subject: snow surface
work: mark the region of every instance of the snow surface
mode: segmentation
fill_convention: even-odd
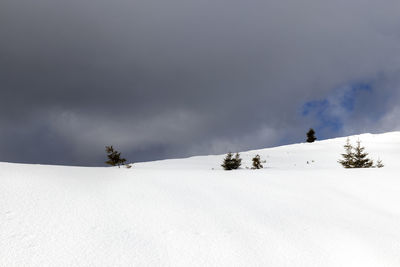
[[[343,169],[337,162],[343,150],[345,137],[306,144],[298,144],[241,153],[245,166],[250,166],[250,159],[257,154],[267,161],[265,170],[252,170],[222,171],[220,165],[224,155],[196,157],[134,164],[132,169],[48,166],[0,163],[0,266],[279,266],[400,266],[400,178],[399,173],[400,131],[377,135],[365,134],[351,138],[354,144],[358,137],[373,159],[381,158],[386,166],[381,169]]]

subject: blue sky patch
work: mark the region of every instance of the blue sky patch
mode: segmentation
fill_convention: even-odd
[[[347,85],[334,90],[324,99],[308,101],[303,105],[301,114],[305,117],[311,117],[315,118],[317,122],[315,128],[319,130],[329,130],[334,132],[338,132],[342,129],[346,119],[354,110],[356,105],[356,100],[360,93],[372,91],[372,86],[367,83],[356,83],[355,84]]]

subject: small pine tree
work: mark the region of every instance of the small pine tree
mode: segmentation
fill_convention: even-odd
[[[384,165],[382,161],[383,160],[378,159],[376,165],[377,168],[381,168],[385,166]]]
[[[371,168],[373,165],[373,160],[372,160],[368,158],[367,159],[368,153],[364,152],[365,148],[361,146],[361,141],[359,140],[357,141],[357,145],[354,149],[354,168]]]
[[[314,129],[310,128],[306,135],[307,135],[307,140],[305,140],[309,143],[313,143],[316,140],[318,139],[315,137],[315,133]]]
[[[229,170],[233,169],[231,167],[233,158],[233,154],[230,152],[229,151],[223,161],[223,164],[220,165],[225,169],[223,170]]]
[[[221,165],[224,169],[225,170],[229,170],[238,169],[241,165],[241,160],[239,152],[238,154],[237,152],[234,158],[233,155],[231,152],[229,152],[224,159],[222,164]]]
[[[373,160],[372,160],[368,158],[367,159],[368,153],[364,152],[365,148],[361,146],[361,143],[358,139],[357,143],[357,147],[353,147],[350,143],[350,141],[348,137],[346,143],[344,146],[345,150],[345,154],[342,154],[343,160],[339,160],[338,162],[345,168],[369,168],[373,167]]]
[[[262,169],[263,167],[263,165],[261,163],[261,159],[259,155],[256,155],[252,160],[252,165],[253,165],[252,169]]]
[[[353,147],[350,143],[350,139],[348,137],[344,146],[345,150],[345,154],[341,154],[343,158],[343,160],[339,160],[338,162],[345,168],[354,168],[354,158]]]
[[[105,163],[112,166],[116,166],[120,167],[120,166],[125,164],[126,160],[125,158],[121,158],[121,153],[117,151],[114,150],[113,146],[106,146],[106,151],[108,159]]]
[[[237,169],[241,166],[242,158],[241,160],[240,155],[241,154],[237,153],[235,155],[234,161],[235,165],[235,169]]]

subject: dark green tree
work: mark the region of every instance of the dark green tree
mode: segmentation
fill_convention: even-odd
[[[315,133],[314,129],[310,128],[306,135],[307,135],[307,140],[305,140],[309,143],[311,143],[315,141],[316,140],[318,139],[315,137]]]
[[[338,161],[345,168],[369,168],[373,167],[373,160],[372,160],[367,157],[368,153],[364,152],[365,148],[361,146],[361,141],[359,140],[357,141],[357,145],[358,146],[354,147],[350,144],[350,141],[348,137],[346,143],[344,146],[345,150],[345,154],[342,154],[343,159]]]
[[[372,160],[368,158],[367,159],[368,153],[364,152],[365,148],[361,146],[361,141],[359,140],[357,141],[357,145],[354,149],[354,168],[371,168],[373,165],[373,160]]]
[[[222,164],[221,165],[224,169],[225,170],[231,170],[238,169],[241,165],[241,160],[239,152],[238,154],[237,152],[234,158],[233,155],[231,152],[229,152],[224,159]]]
[[[252,160],[252,169],[262,169],[263,167],[260,156],[258,155],[256,155]]]
[[[343,158],[344,159],[337,161],[345,168],[354,168],[354,158],[353,147],[350,143],[350,139],[348,137],[344,146],[345,150],[345,154],[341,154]]]
[[[125,158],[121,158],[121,153],[115,150],[114,150],[113,146],[106,146],[106,151],[108,160],[105,163],[112,166],[116,166],[120,167],[120,166],[125,164],[126,160]]]

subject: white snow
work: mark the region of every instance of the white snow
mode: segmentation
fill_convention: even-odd
[[[248,266],[396,266],[400,266],[400,167],[398,163],[400,152],[400,131],[378,135],[366,134],[350,138],[354,144],[358,137],[373,159],[381,158],[386,166],[381,169],[343,169],[337,162],[343,150],[345,137],[306,144],[298,144],[241,153],[245,167],[251,165],[251,158],[257,154],[267,161],[265,169],[224,171],[220,167],[224,155],[196,157],[134,164],[132,169],[67,167],[0,163],[0,266]]]

